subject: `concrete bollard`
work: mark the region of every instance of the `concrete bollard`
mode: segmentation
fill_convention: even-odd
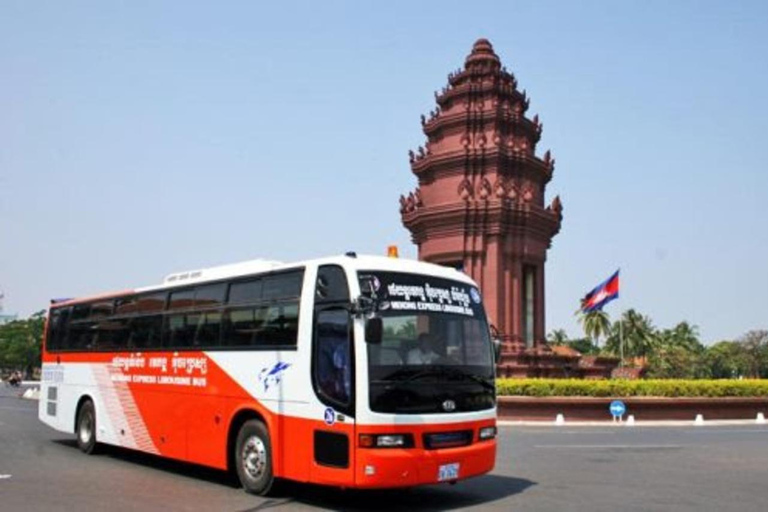
[[[766,420],[765,416],[763,412],[758,412],[757,415],[756,420],[755,420],[757,424],[766,424]]]
[[[564,415],[562,413],[558,413],[555,420],[555,425],[564,425],[565,423]]]
[[[40,389],[38,388],[29,388],[24,391],[24,393],[20,396],[25,399],[35,400],[39,400],[40,398]]]
[[[634,426],[635,424],[635,419],[634,415],[629,415],[626,422],[626,426]]]
[[[702,414],[697,414],[694,423],[694,425],[699,426],[703,426],[704,424],[704,419]]]

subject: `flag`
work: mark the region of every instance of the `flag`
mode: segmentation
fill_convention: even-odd
[[[613,275],[586,294],[581,303],[581,310],[585,313],[591,312],[596,310],[600,310],[609,302],[619,297],[619,269]]]

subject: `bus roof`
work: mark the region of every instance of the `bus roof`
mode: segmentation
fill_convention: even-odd
[[[141,287],[132,289],[101,293],[89,296],[52,302],[51,307],[58,307],[86,301],[116,297],[138,293],[157,291],[176,287],[245,276],[311,266],[335,264],[355,270],[384,271],[422,274],[465,282],[469,284],[474,284],[471,278],[462,272],[452,268],[420,261],[381,256],[347,254],[339,256],[321,258],[291,263],[284,263],[272,260],[258,259],[194,270],[173,273],[166,276],[161,284]]]

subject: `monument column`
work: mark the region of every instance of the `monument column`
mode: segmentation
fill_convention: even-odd
[[[541,344],[546,340],[545,323],[545,307],[544,296],[545,292],[544,273],[544,263],[543,261],[536,266],[535,277],[534,314],[534,337],[536,344]]]

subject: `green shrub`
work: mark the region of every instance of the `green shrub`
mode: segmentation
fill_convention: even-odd
[[[568,397],[572,396],[595,397],[631,397],[636,396],[659,397],[768,397],[768,380],[692,380],[674,379],[642,380],[621,380],[539,379],[525,379],[499,378],[497,382],[497,391],[499,396]]]

